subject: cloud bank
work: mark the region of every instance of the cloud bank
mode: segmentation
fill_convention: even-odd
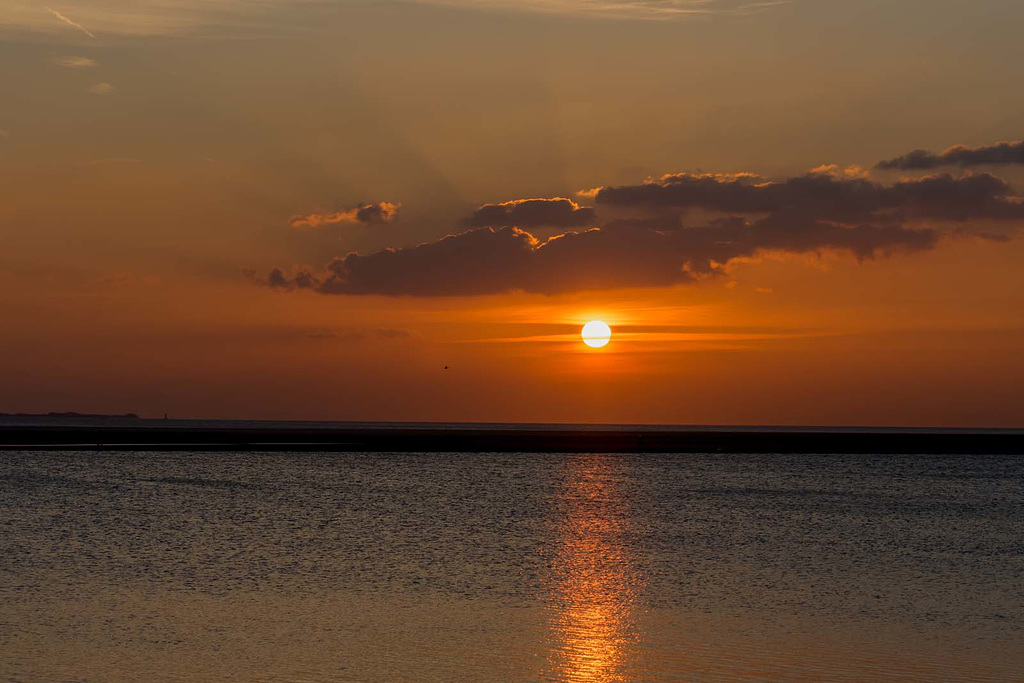
[[[814,172],[776,182],[764,181],[754,174],[720,175],[675,173],[640,185],[598,188],[594,198],[599,205],[633,208],[662,209],[699,209],[742,214],[762,213],[845,222],[870,220],[879,221],[922,219],[961,221],[969,219],[1005,219],[1024,218],[1024,206],[1014,198],[1012,189],[1000,179],[988,174],[967,175],[956,177],[949,174],[936,174],[917,179],[903,179],[892,185],[884,185],[867,179]]]
[[[848,228],[816,222],[802,224],[730,219],[698,228],[674,227],[668,221],[625,222],[577,233],[570,232],[542,242],[521,228],[479,228],[407,249],[388,249],[365,256],[355,253],[332,260],[322,275],[301,268],[289,276],[277,267],[270,273],[267,284],[284,289],[307,289],[327,294],[438,296],[483,295],[517,291],[546,294],[603,289],[668,286],[696,282],[724,272],[729,261],[772,250],[799,253],[829,249],[849,251],[861,258],[902,251],[916,251],[933,247],[938,236],[930,229],[913,230],[897,226],[860,225]]]
[[[692,284],[724,274],[737,262],[773,255],[840,252],[861,260],[932,250],[944,236],[966,236],[1001,241],[1024,224],[1024,203],[1004,181],[988,173],[956,175],[941,173],[884,184],[867,178],[859,169],[824,166],[804,174],[772,181],[750,173],[721,175],[676,173],[635,185],[600,187],[580,195],[593,198],[596,210],[564,198],[516,200],[482,206],[465,221],[470,229],[416,246],[335,257],[323,270],[274,268],[263,282],[275,288],[352,295],[462,296],[520,292],[555,294],[592,290]],[[565,229],[563,233],[541,240],[529,230],[541,226]],[[598,212],[615,218],[599,222]]]
[[[879,162],[876,167],[885,170],[929,170],[947,166],[969,167],[983,165],[1001,165],[1024,164],[1024,141],[1012,141],[971,148],[963,145],[957,145],[949,148],[939,155],[925,150],[915,150],[907,154],[892,159]]]

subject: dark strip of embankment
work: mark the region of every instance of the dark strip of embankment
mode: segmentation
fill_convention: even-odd
[[[276,428],[121,426],[0,426],[0,450],[183,450],[230,451],[237,450],[347,452],[359,451],[434,452],[524,452],[817,453],[979,454],[1024,454],[1024,430],[933,431],[913,430],[830,430],[676,429],[543,429],[392,427]]]

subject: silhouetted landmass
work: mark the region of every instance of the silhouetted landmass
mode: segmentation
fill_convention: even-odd
[[[121,419],[142,420],[140,416],[134,413],[116,414],[102,414],[80,413],[71,411],[69,412],[27,413],[0,413],[0,418],[16,418],[21,419],[44,418],[81,419]]]
[[[357,452],[514,452],[695,453],[781,453],[1024,454],[1024,429],[899,429],[883,428],[673,427],[569,425],[473,425],[302,423],[226,423],[191,421],[142,420],[137,424],[29,424],[0,426],[0,449],[48,449]]]

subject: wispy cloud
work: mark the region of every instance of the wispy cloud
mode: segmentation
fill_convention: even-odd
[[[45,9],[51,13],[54,17],[70,26],[79,30],[92,38],[96,38],[96,36],[91,32],[79,23],[76,22],[59,12],[51,8],[47,7]]]
[[[90,87],[89,92],[96,95],[103,95],[108,94],[114,90],[114,85],[113,87],[110,83],[103,82],[97,83]]]
[[[313,14],[353,0],[218,0],[76,0],[72,9],[73,19],[57,9],[41,6],[32,0],[0,0],[0,27],[51,33],[71,27],[91,38],[100,37],[176,35],[213,28],[281,31],[283,22],[293,22],[292,27],[309,26]],[[769,10],[793,0],[405,0],[405,4],[430,5],[467,10],[515,12],[634,21],[673,21],[715,16],[741,16]]]
[[[0,0],[0,28],[49,33],[63,32],[70,27],[96,40],[119,36],[143,36],[176,35],[213,27],[257,29],[275,27],[280,30],[282,16],[296,16],[305,9],[323,8],[327,3],[322,0],[75,0],[74,4],[56,8],[40,5],[34,0]]]
[[[614,324],[614,334],[616,341],[656,343],[675,342],[685,343],[704,342],[750,342],[830,336],[835,333],[817,329],[773,327],[737,326],[653,325],[627,324]],[[519,326],[515,331],[520,333],[499,337],[489,337],[466,339],[461,343],[472,344],[505,343],[578,343],[580,336],[580,326],[576,324],[559,325],[533,325]],[[540,328],[534,332],[529,331],[531,327]]]
[[[61,66],[72,69],[85,69],[97,66],[97,62],[94,60],[86,57],[76,56],[67,56],[62,58],[54,59],[55,63]]]
[[[415,0],[423,4],[430,4],[477,9],[514,10],[555,14],[587,16],[611,19],[652,20],[658,21],[675,20],[712,15],[740,15],[751,14],[781,5],[788,4],[790,0],[767,0],[756,2],[745,0]]]

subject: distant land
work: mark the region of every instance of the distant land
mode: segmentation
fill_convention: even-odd
[[[66,412],[30,413],[8,413],[0,412],[0,418],[15,418],[20,419],[43,418],[52,418],[73,419],[77,418],[86,419],[123,419],[142,420],[140,416],[134,413],[116,414],[100,414],[82,413],[71,411]]]
[[[892,428],[730,426],[589,425],[298,422],[142,419],[132,414],[110,416],[52,413],[34,418],[0,415],[0,450],[247,451],[368,452],[454,452],[761,453],[768,454],[801,453],[980,454],[1024,454],[1024,429]]]

